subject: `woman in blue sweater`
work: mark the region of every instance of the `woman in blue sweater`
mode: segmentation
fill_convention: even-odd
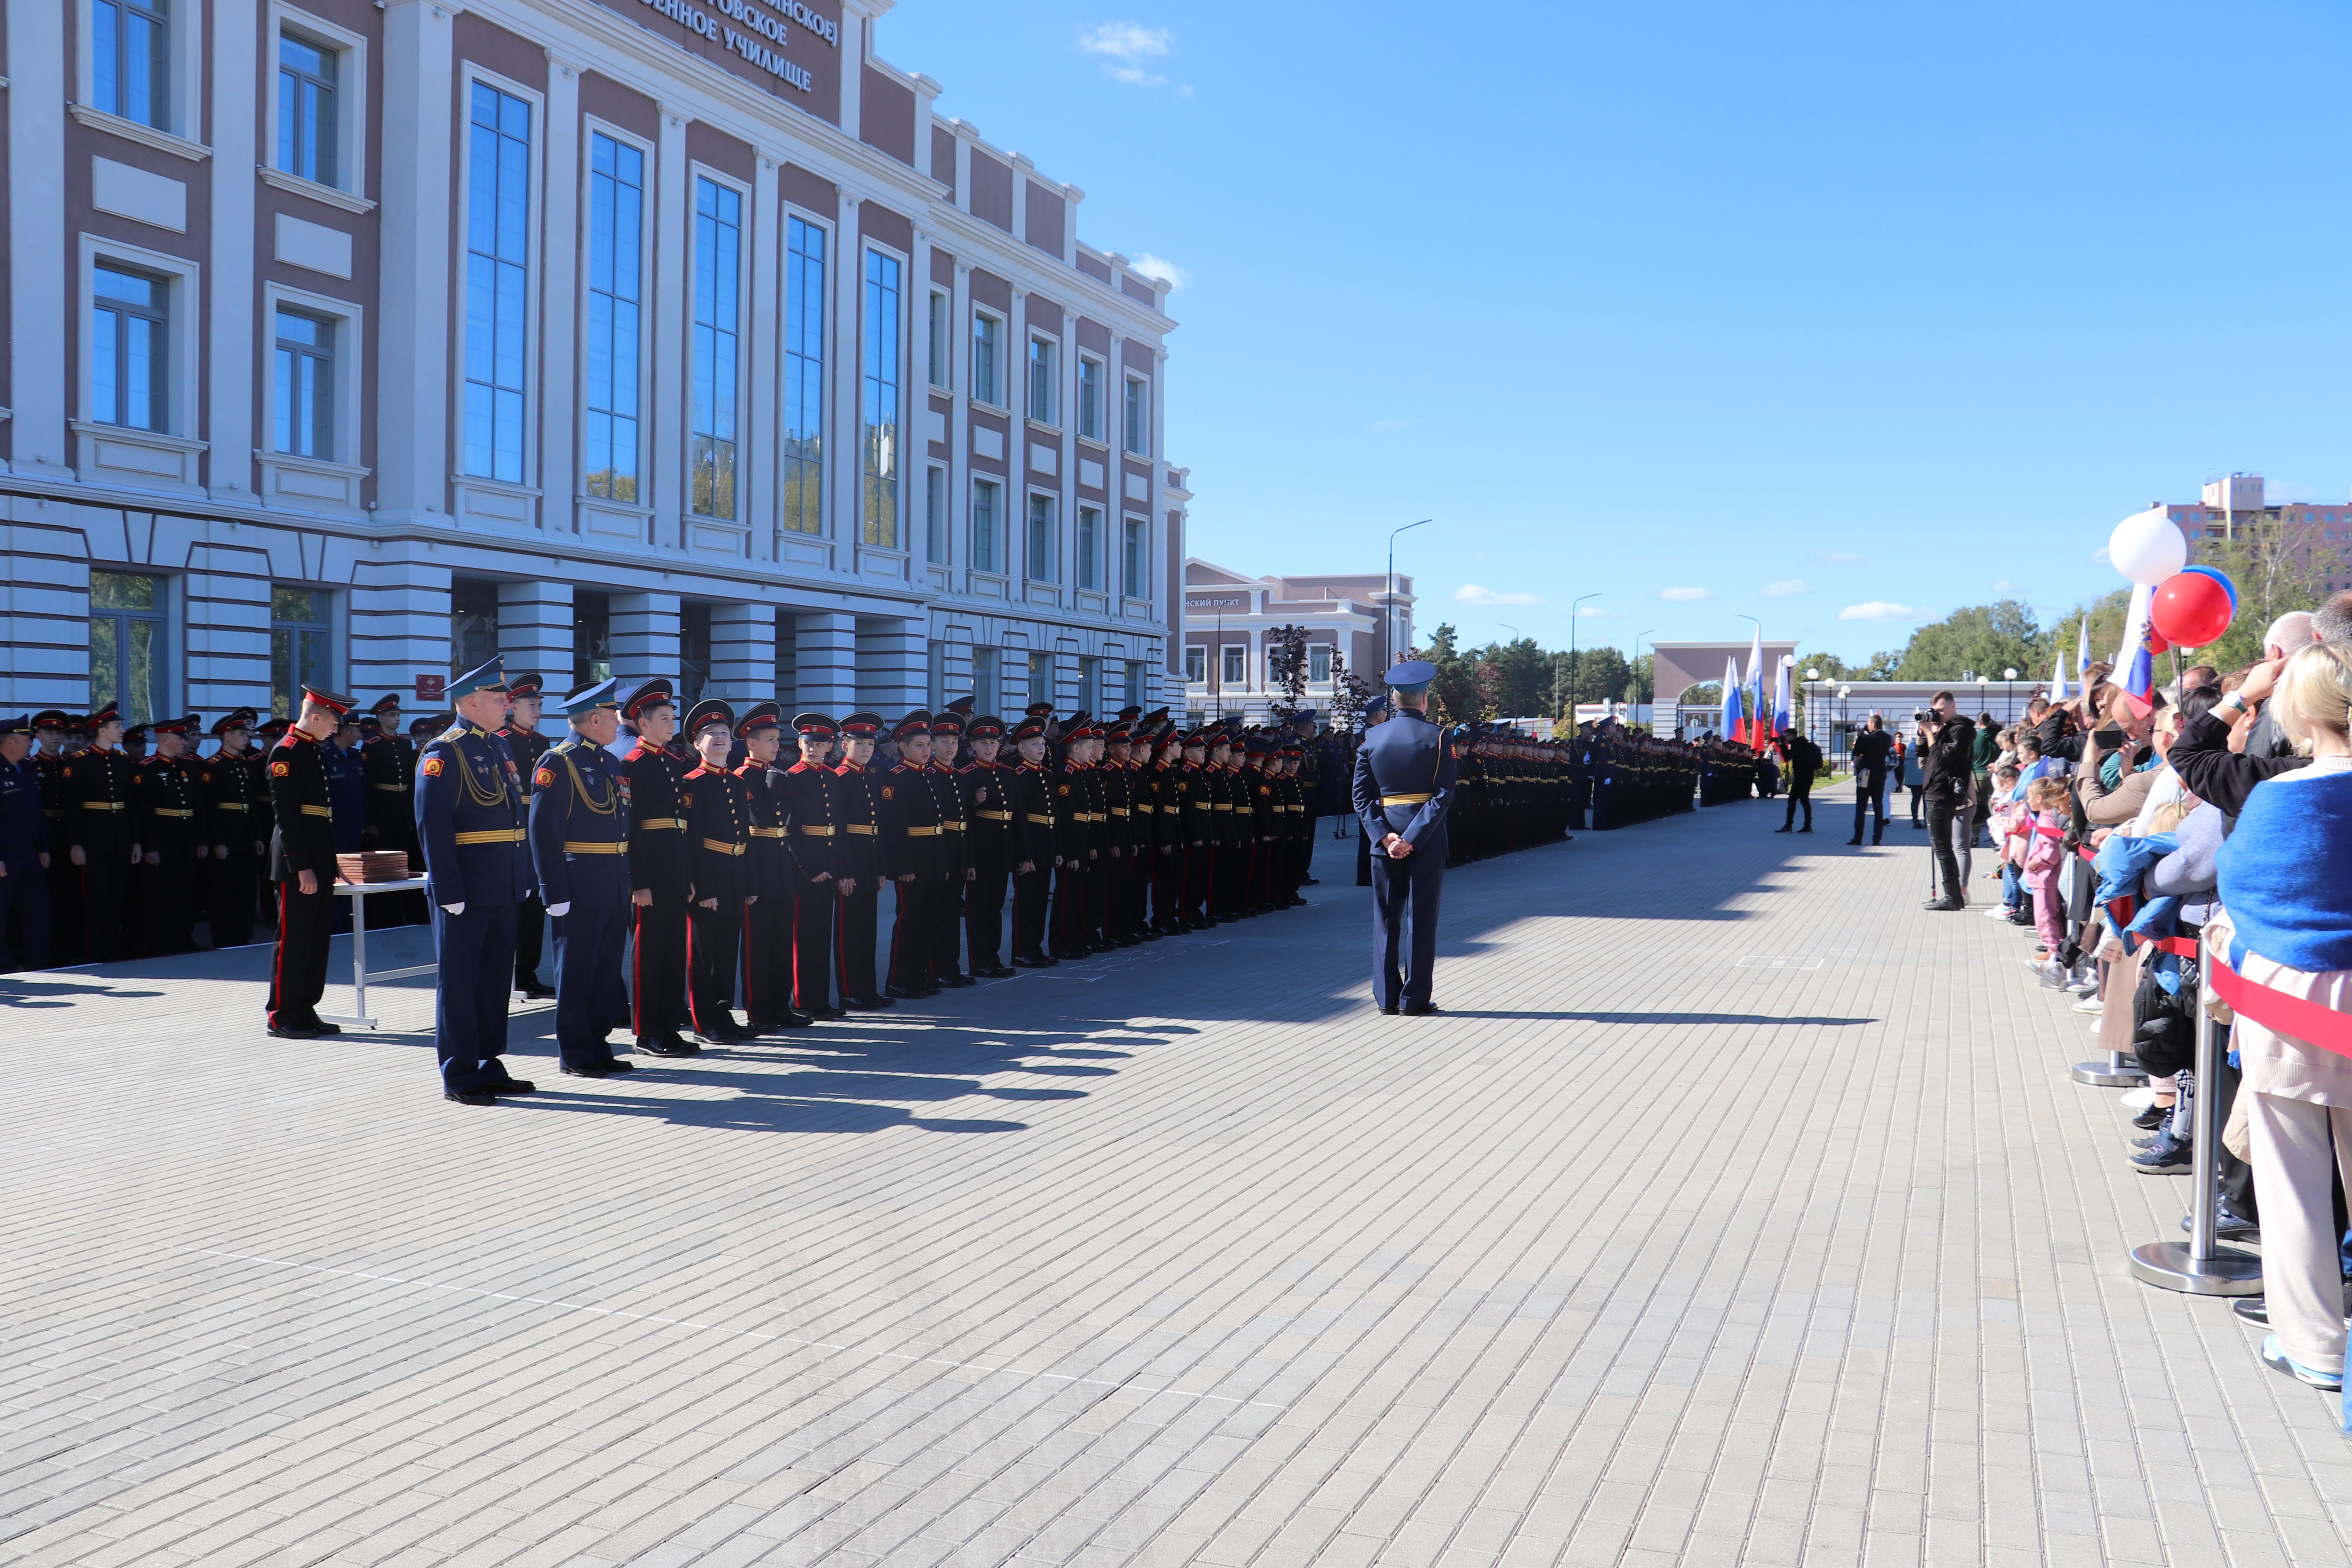
[[[2221,963],[2244,982],[2231,1037],[2243,1067],[2257,1201],[2263,1220],[2264,1291],[2271,1328],[2262,1356],[2273,1369],[2316,1387],[2341,1387],[2346,1342],[2342,1270],[2331,1196],[2331,1166],[2352,1173],[2352,1057],[2342,1024],[2352,1012],[2352,647],[2315,643],[2294,655],[2280,678],[2272,709],[2310,764],[2257,784],[2215,858],[2223,912],[2205,928],[2211,979],[2231,984]],[[2333,1037],[2336,1050],[2307,1037]]]

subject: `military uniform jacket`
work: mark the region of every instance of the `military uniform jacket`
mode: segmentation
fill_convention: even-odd
[[[478,726],[461,721],[429,742],[418,762],[415,825],[427,861],[428,896],[435,904],[500,905],[520,902],[531,890],[532,871],[519,773],[502,741]]]
[[[1102,802],[1104,849],[1117,849],[1123,857],[1132,852],[1135,815],[1132,776],[1123,763],[1107,762],[1094,767],[1091,771]]]
[[[260,753],[249,749],[234,756],[220,752],[198,764],[197,780],[205,815],[201,819],[209,844],[227,847],[232,854],[247,853],[263,837],[267,795]]]
[[[540,762],[553,743],[539,731],[520,729],[510,725],[497,731],[516,763],[526,805],[534,792],[536,773]]]
[[[37,752],[26,760],[37,777],[46,817],[49,825],[49,837],[53,854],[62,854],[68,841],[64,822],[62,770],[68,759],[44,752]]]
[[[1278,836],[1281,824],[1275,781],[1262,767],[1245,768],[1242,774],[1244,795],[1254,826],[1250,830],[1258,841],[1269,842]]]
[[[841,836],[832,799],[839,779],[829,768],[797,761],[788,767],[772,771],[770,776],[793,867],[800,880],[813,882],[819,878],[837,875],[835,864]]]
[[[377,847],[397,847],[408,842],[414,825],[414,792],[416,782],[419,759],[413,742],[402,736],[378,735],[365,742],[359,751],[367,786],[366,825]]]
[[[628,865],[633,891],[649,889],[662,901],[683,901],[691,879],[682,795],[683,768],[671,752],[640,741],[627,754],[623,763],[630,816]]]
[[[1020,857],[1013,853],[1017,838],[1011,799],[1010,778],[1013,770],[998,763],[973,762],[960,769],[958,775],[967,829],[968,863],[984,874],[1000,875],[1008,872]]]
[[[1214,844],[1216,826],[1206,768],[1187,762],[1178,765],[1172,785],[1181,841],[1188,846],[1196,843]]]
[[[132,801],[133,832],[143,852],[157,853],[165,863],[193,861],[196,847],[208,841],[205,834],[208,822],[195,763],[185,755],[175,758],[150,757],[134,771]]]
[[[542,903],[549,908],[569,904],[611,909],[629,903],[632,889],[627,850],[630,824],[628,792],[619,762],[608,751],[573,737],[547,750],[533,771],[527,825],[532,865]]]
[[[749,815],[749,852],[745,858],[746,892],[751,896],[788,896],[794,891],[783,800],[779,782],[783,774],[768,764],[749,760],[733,773],[745,786]]]
[[[887,878],[937,876],[946,863],[941,843],[943,830],[938,795],[927,768],[918,769],[901,762],[879,776],[877,792],[879,810],[881,872]]]
[[[1145,840],[1154,851],[1180,843],[1181,831],[1173,787],[1179,770],[1163,761],[1156,761],[1136,774],[1136,787]]]
[[[1198,769],[1199,780],[1197,788],[1202,797],[1207,824],[1207,842],[1213,847],[1222,847],[1240,840],[1233,815],[1234,794],[1229,768],[1205,762]]]
[[[962,783],[955,769],[934,760],[921,771],[931,787],[943,830],[940,843],[940,868],[953,880],[961,881],[963,872],[973,864],[970,838],[970,824]]]
[[[135,774],[132,762],[121,750],[102,750],[93,747],[67,760],[60,771],[60,790],[68,845],[84,848],[86,859],[108,856],[127,859],[131,848],[139,842],[139,826],[130,809]]]
[[[1455,785],[1457,763],[1453,742],[1439,728],[1411,709],[1369,731],[1359,752],[1353,791],[1354,807],[1376,847],[1390,833],[1396,833],[1421,852],[1444,852],[1447,813]]]
[[[688,772],[681,782],[681,805],[685,815],[692,900],[698,903],[716,897],[722,910],[758,891],[748,886],[747,861],[753,816],[748,784],[732,773],[703,765]]]
[[[862,886],[871,886],[882,870],[884,862],[879,837],[882,805],[878,777],[871,770],[845,763],[835,772],[832,796],[838,832],[835,841],[835,878],[856,879]]]
[[[11,877],[39,871],[39,856],[48,849],[49,825],[39,773],[30,758],[14,764],[0,759],[0,863]]]
[[[1087,767],[1065,761],[1055,772],[1052,784],[1055,851],[1066,860],[1087,861],[1088,849],[1096,847],[1094,833],[1096,824],[1095,795],[1087,780]]]
[[[274,880],[293,882],[305,869],[315,874],[322,891],[334,880],[336,867],[330,792],[322,744],[299,730],[289,730],[266,754],[268,786],[275,824],[270,842],[270,875]]]
[[[1058,849],[1055,811],[1059,799],[1045,769],[1024,763],[999,769],[1012,817],[1012,837],[1009,858],[1015,866],[1025,860],[1040,869],[1051,868]]]

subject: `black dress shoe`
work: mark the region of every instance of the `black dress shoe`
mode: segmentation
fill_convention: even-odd
[[[1000,979],[1013,976],[1016,972],[1013,968],[1000,963],[974,969],[971,973],[974,977],[980,979]]]
[[[553,999],[557,994],[554,989],[534,980],[525,982],[518,981],[516,988],[526,1000]]]
[[[894,1005],[892,998],[879,994],[847,999],[845,1004],[846,1010],[854,1012],[866,1012],[886,1010]]]
[[[518,1095],[534,1093],[537,1088],[534,1082],[509,1077],[503,1077],[489,1081],[486,1086],[488,1091],[496,1095]]]
[[[796,1009],[817,1020],[837,1019],[845,1016],[844,1009],[833,1005],[828,1003],[801,1004]]]
[[[1966,907],[1957,900],[1940,898],[1926,901],[1922,907],[1927,910],[1941,912],[1950,912],[1961,910]]]
[[[1857,834],[1847,841],[1849,847],[1859,847],[1863,842],[1861,837]]]
[[[703,1048],[722,1048],[741,1042],[742,1037],[737,1034],[719,1035],[698,1031],[689,1037],[690,1042],[699,1050]]]
[[[559,1063],[559,1071],[562,1075],[597,1079],[602,1079],[610,1075],[611,1068],[602,1066],[576,1066],[567,1063]]]
[[[1380,1006],[1380,1010],[1383,1015],[1395,1016],[1401,1011],[1398,1004],[1384,1004]]]
[[[938,985],[946,988],[967,988],[978,984],[971,974],[959,973],[940,976]]]
[[[635,1050],[660,1058],[683,1058],[698,1054],[695,1048],[682,1041],[653,1038],[646,1038],[635,1041]]]
[[[900,1000],[919,1000],[925,994],[923,989],[893,984],[886,986],[885,991],[888,997]]]
[[[321,1036],[337,1036],[343,1032],[340,1026],[315,1017],[307,1021],[304,1026]]]
[[[1792,832],[1792,828],[1788,826],[1783,826],[1782,827],[1773,830],[1775,833],[1785,834]]]
[[[268,1026],[267,1034],[272,1037],[295,1040],[308,1040],[319,1037],[317,1031],[305,1028],[276,1026]]]
[[[1423,1003],[1406,1002],[1402,1007],[1402,1012],[1407,1016],[1424,1016],[1441,1014],[1444,1010],[1433,1002]]]
[[[1040,969],[1054,966],[1058,961],[1047,956],[1040,955],[1035,957],[1024,956],[1016,956],[1011,961],[1014,969]]]
[[[615,1058],[603,1064],[604,1069],[608,1075],[627,1073],[633,1071],[635,1064]]]
[[[1307,878],[1302,885],[1318,885],[1320,879],[1310,876]]]
[[[1814,831],[1811,825],[1808,824],[1798,830],[1802,834],[1810,834]]]
[[[457,1091],[445,1089],[445,1100],[470,1106],[495,1106],[497,1101],[496,1096],[490,1093],[478,1091]]]

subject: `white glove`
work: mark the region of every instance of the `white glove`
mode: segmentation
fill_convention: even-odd
[[[462,915],[466,906],[464,900],[452,904],[445,904],[441,907],[448,913],[452,915]]]
[[[567,914],[572,904],[568,900],[561,903],[547,906],[545,912],[551,917],[561,917]]]

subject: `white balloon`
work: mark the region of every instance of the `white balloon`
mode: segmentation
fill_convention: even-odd
[[[2110,562],[2126,579],[2136,584],[2155,586],[2181,571],[2189,560],[2186,536],[2160,506],[2126,517],[2112,531],[2109,547]]]

